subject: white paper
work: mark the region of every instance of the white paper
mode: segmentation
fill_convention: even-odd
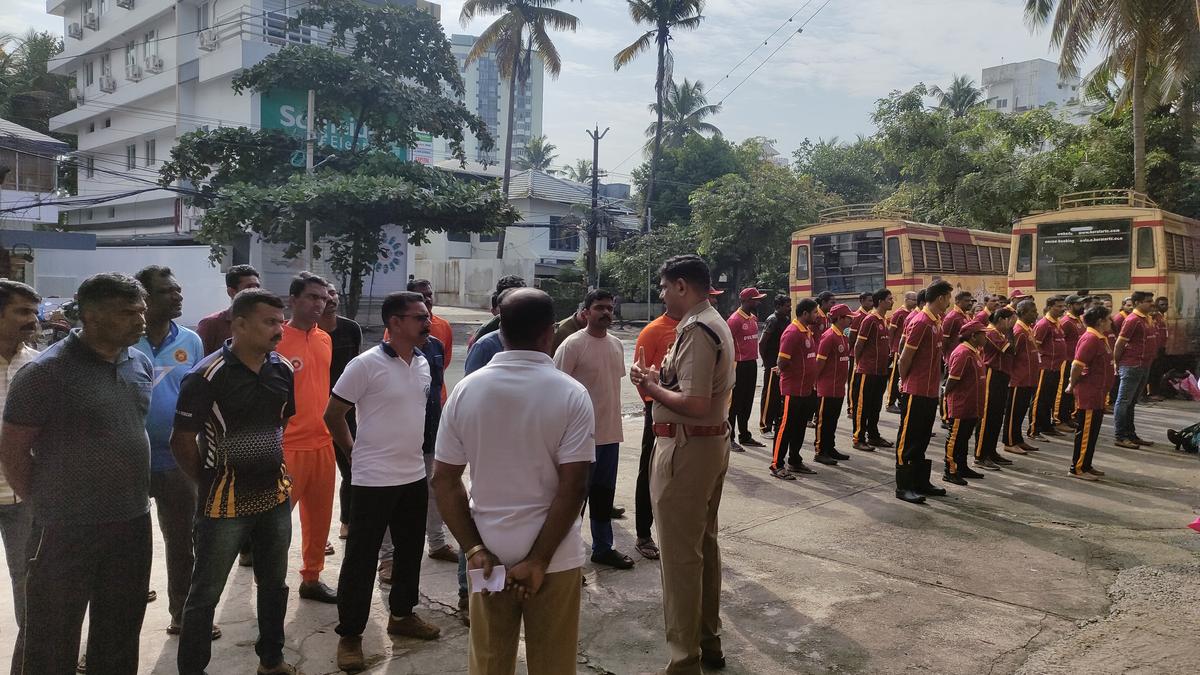
[[[492,568],[490,578],[484,579],[484,569],[467,569],[469,586],[472,593],[480,592],[485,590],[493,592],[501,592],[504,588],[506,576],[504,565],[497,565]]]

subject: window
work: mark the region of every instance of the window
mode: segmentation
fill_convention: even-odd
[[[115,219],[116,217],[116,207],[109,207],[108,210],[108,218],[111,219]]]
[[[944,271],[953,271],[954,268],[953,263],[951,243],[947,242],[937,242],[937,246],[940,259],[940,268]]]
[[[86,219],[90,221],[93,220],[94,216],[94,212],[92,209],[88,209],[85,211]]]
[[[567,224],[562,223],[562,217],[551,215],[549,233],[549,248],[554,251],[578,252],[580,244],[579,225],[574,222]]]
[[[965,265],[965,271],[969,274],[978,274],[982,271],[980,261],[980,254],[979,247],[972,245],[968,245],[964,247],[966,256]]]
[[[1002,273],[1008,274],[1010,256],[1011,252],[1009,247],[993,249],[993,264],[996,269]]]
[[[85,86],[90,86],[94,84],[94,62],[91,60],[87,60],[84,65],[84,82]]]
[[[136,145],[132,144],[126,146],[126,164],[127,170],[133,170],[136,166]]]
[[[951,249],[952,271],[956,272],[966,270],[967,266],[966,259],[966,245],[962,244],[954,243],[949,245]]]
[[[93,122],[89,122],[88,127],[88,132],[90,133],[94,133],[95,131],[95,123]]]
[[[809,279],[810,272],[809,267],[809,246],[799,246],[795,248],[795,280],[805,280]]]
[[[910,245],[913,262],[913,272],[924,271],[928,268],[925,260],[923,243],[919,240],[910,240]]]
[[[1019,239],[1017,259],[1017,272],[1029,272],[1032,268],[1032,236],[1028,234],[1023,234]]]
[[[210,28],[210,15],[211,11],[210,7],[210,3],[206,2],[201,4],[197,7],[197,30],[204,30]]]
[[[101,15],[105,14],[108,10],[108,0],[98,0],[98,14]]]
[[[1036,283],[1037,290],[1066,290],[1082,288],[1103,290],[1125,289],[1130,287],[1131,219],[1111,219],[1109,220],[1056,222],[1038,224],[1038,239]],[[1023,235],[1018,254],[1018,271],[1022,271],[1026,251],[1025,238],[1030,235]]]
[[[470,232],[450,230],[446,234],[447,242],[470,243]]]
[[[1166,242],[1166,265],[1169,271],[1200,272],[1200,241],[1192,237],[1173,233],[1165,232]],[[1141,268],[1141,246],[1140,235],[1143,230],[1150,230],[1142,227],[1139,231],[1139,268]]]
[[[110,77],[112,76],[111,61],[111,55],[108,53],[103,53],[100,58],[100,63],[101,75]]]
[[[142,53],[143,58],[158,54],[157,30],[156,30],[150,30],[143,35]]]
[[[1138,269],[1146,269],[1153,268],[1155,264],[1153,229],[1149,227],[1137,228],[1136,244],[1137,264]],[[1183,256],[1177,255],[1176,259],[1182,261]],[[1168,243],[1173,245],[1173,241]]]
[[[103,126],[105,127],[103,128],[110,128],[111,126],[111,118],[105,118]]]
[[[84,162],[85,168],[85,178],[93,178],[95,173],[95,158],[91,156],[86,157]]]
[[[137,65],[137,48],[136,41],[131,41],[125,44],[125,60],[127,68],[131,68]]]
[[[498,233],[483,233],[479,235],[479,243],[496,243],[499,241],[499,237]]]
[[[887,266],[887,274],[902,274],[902,260],[900,250],[900,243],[898,237],[887,237],[887,250],[886,254]]]
[[[812,269],[814,295],[827,290],[839,294],[871,292],[884,286],[883,230],[865,231],[827,235],[814,235],[811,240],[813,262]]]
[[[155,164],[156,146],[156,139],[150,139],[145,142],[145,166],[152,166]]]
[[[996,109],[1008,108],[1008,99],[997,99],[996,104]]]

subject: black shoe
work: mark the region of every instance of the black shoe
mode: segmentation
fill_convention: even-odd
[[[253,567],[253,556],[252,552],[244,552],[239,554],[238,562],[239,566],[244,567]]]
[[[602,554],[593,554],[590,560],[594,563],[618,569],[625,570],[633,568],[634,562],[630,557],[621,553],[614,549],[610,549]]]
[[[838,464],[837,460],[830,456],[822,454],[816,454],[814,458],[815,462],[825,465],[829,465],[833,466]]]
[[[322,582],[318,581],[306,581],[301,583],[298,590],[300,598],[330,604],[336,604],[338,600],[337,592]]]
[[[842,461],[850,459],[849,455],[841,453],[835,449],[828,451],[829,456],[837,460]]]
[[[875,452],[875,447],[870,444],[859,442],[853,444],[853,449],[858,450],[864,452]]]
[[[729,448],[731,452],[738,453],[745,452],[745,449],[741,445],[736,442],[731,440],[730,443],[730,448]]]
[[[1178,431],[1171,429],[1167,429],[1167,435],[1168,441],[1173,444],[1175,451],[1180,451],[1183,440],[1181,435]]]
[[[1056,437],[1060,437],[1066,435],[1054,428],[1050,428],[1042,432],[1041,433],[1047,436]]]
[[[944,473],[942,479],[943,481],[952,483],[957,485],[964,486],[968,485],[968,482],[961,477],[955,474]]]
[[[610,519],[616,520],[619,519],[624,519],[626,511],[625,507],[613,506],[610,511]]]
[[[931,485],[930,479],[932,468],[932,460],[926,459],[919,464],[913,465],[914,469],[914,483],[915,491],[923,495],[932,496],[944,496],[948,493],[945,489]]]
[[[797,463],[793,463],[789,461],[787,464],[789,471],[800,474],[814,475],[817,473],[812,469],[802,462]]]
[[[891,448],[895,445],[891,442],[881,438],[882,439],[869,439],[868,443],[874,447]]]
[[[989,459],[995,463],[1001,465],[1010,465],[1014,464],[1014,462],[997,454]]]
[[[747,436],[739,439],[740,444],[744,446],[755,447],[767,447],[762,443],[760,442],[752,436]]]
[[[913,489],[912,478],[912,465],[901,465],[896,467],[895,473],[896,487],[895,494],[896,498],[909,503],[918,504],[922,504],[927,500]]]
[[[709,670],[723,670],[726,666],[726,660],[724,656],[720,654],[714,655],[706,655],[702,653],[700,661],[703,668]]]
[[[964,465],[959,467],[958,473],[961,477],[969,479],[981,479],[985,477],[985,475],[975,471]]]
[[[903,414],[899,406],[895,404],[891,404],[886,407],[886,412],[897,414]]]

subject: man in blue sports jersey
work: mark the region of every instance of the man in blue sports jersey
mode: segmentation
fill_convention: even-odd
[[[204,355],[204,347],[198,334],[174,322],[182,313],[182,289],[169,268],[150,264],[134,276],[146,291],[145,334],[134,347],[148,356],[154,364],[154,381],[150,407],[146,420],[146,428],[150,443],[151,457],[150,497],[154,499],[160,528],[165,544],[167,562],[169,611],[172,620],[166,631],[173,635],[179,634],[194,561],[192,547],[192,523],[197,507],[196,487],[176,464],[169,446],[182,379]],[[213,626],[213,639],[220,637],[220,629]]]

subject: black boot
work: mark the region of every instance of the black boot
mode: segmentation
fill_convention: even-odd
[[[925,459],[912,466],[915,474],[915,491],[922,495],[933,496],[945,496],[947,493],[945,489],[933,486],[930,482],[930,478],[932,470],[932,460]]]
[[[914,479],[913,471],[914,465],[897,465],[895,473],[896,487],[895,494],[896,498],[914,504],[920,504],[925,502],[925,498],[919,494],[913,489]]]

